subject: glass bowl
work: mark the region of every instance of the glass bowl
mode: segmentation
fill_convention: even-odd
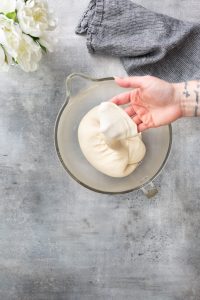
[[[145,158],[137,169],[127,177],[121,178],[113,178],[105,175],[95,169],[86,159],[82,153],[79,145],[77,132],[79,124],[84,115],[92,108],[104,101],[108,100],[114,96],[126,90],[116,85],[113,77],[95,79],[83,74],[74,73],[68,76],[66,83],[66,100],[57,117],[55,128],[55,145],[58,156],[65,170],[79,183],[90,190],[101,193],[110,194],[116,194],[127,193],[141,188],[148,198],[152,197],[158,192],[152,181],[160,172],[163,168],[166,162],[170,152],[172,141],[172,130],[171,125],[164,126],[154,129],[149,129],[142,134],[143,140],[147,149]]]

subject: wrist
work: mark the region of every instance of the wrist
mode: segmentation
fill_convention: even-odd
[[[188,81],[190,82],[175,83],[173,84],[174,88],[174,94],[175,102],[179,105],[181,113],[181,117],[185,117],[198,116],[200,115],[200,89],[199,91],[200,86],[199,81]]]
[[[189,83],[187,82],[183,82],[181,83],[176,83],[172,85],[174,85],[175,97],[175,101],[179,107],[180,109],[180,117],[185,117],[194,116],[194,101],[192,101],[191,96],[191,92],[189,86],[188,88]]]
[[[179,115],[178,118],[184,117],[186,112],[185,113],[185,108],[184,104],[182,100],[182,93],[181,84],[179,83],[172,83],[173,89],[174,89],[173,102],[174,105],[177,109],[179,113],[177,114]]]

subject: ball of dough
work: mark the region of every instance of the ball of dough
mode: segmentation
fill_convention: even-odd
[[[143,158],[146,151],[145,146],[141,139],[141,135],[139,134],[135,135],[135,129],[133,131],[135,136],[121,139],[113,139],[108,141],[105,136],[100,129],[100,119],[101,113],[99,107],[101,106],[97,106],[90,110],[83,118],[80,123],[78,130],[78,136],[80,147],[85,157],[91,164],[94,167],[99,171],[109,176],[114,177],[123,177],[127,176],[131,173],[137,168],[138,164]],[[132,121],[129,116],[125,112],[124,114],[120,112],[119,115],[119,122],[128,121],[123,118],[128,118]],[[114,103],[109,103],[113,106],[117,107]],[[110,118],[112,121],[112,112]],[[133,122],[133,127],[135,128],[135,124]],[[123,110],[120,107],[119,110]],[[115,118],[116,121],[116,115]]]

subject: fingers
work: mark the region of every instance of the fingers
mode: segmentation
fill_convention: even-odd
[[[127,93],[123,93],[118,95],[111,99],[111,102],[115,103],[117,105],[121,105],[129,103],[131,99],[131,95],[130,92],[125,92]]]
[[[139,132],[143,132],[145,130],[149,128],[148,125],[147,125],[143,123],[142,123],[138,125],[138,130]]]
[[[133,106],[132,104],[133,108],[138,116],[140,116],[140,117],[144,122],[143,118],[146,114],[147,115],[148,112],[146,108],[142,106],[136,105],[133,104]]]
[[[124,109],[124,111],[131,117],[136,114],[136,113],[132,106],[130,106]]]
[[[137,116],[135,116],[132,118],[134,122],[138,125],[142,123],[142,120],[138,117],[140,116],[135,115]]]
[[[134,121],[138,126],[138,131],[141,132],[151,127],[155,127],[149,125],[153,122],[150,122],[150,117],[146,108],[141,106],[133,105],[133,107],[136,113],[136,115],[132,118]]]
[[[111,101],[117,105],[122,105],[127,104],[127,103],[136,101],[137,95],[139,90],[137,89],[134,90],[129,92],[128,92],[120,94],[111,99]]]
[[[126,88],[140,88],[142,87],[144,82],[144,77],[146,76],[136,76],[132,77],[127,77],[123,78],[115,77],[115,82],[120,86]]]

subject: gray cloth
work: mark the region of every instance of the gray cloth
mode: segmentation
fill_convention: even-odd
[[[91,53],[104,54],[120,57],[125,69],[129,75],[142,75],[149,74],[171,81],[180,81],[200,78],[200,25],[188,22],[184,22],[165,15],[152,12],[147,9],[128,0],[91,0],[88,7],[81,20],[76,30],[77,35],[87,33],[87,47]]]

